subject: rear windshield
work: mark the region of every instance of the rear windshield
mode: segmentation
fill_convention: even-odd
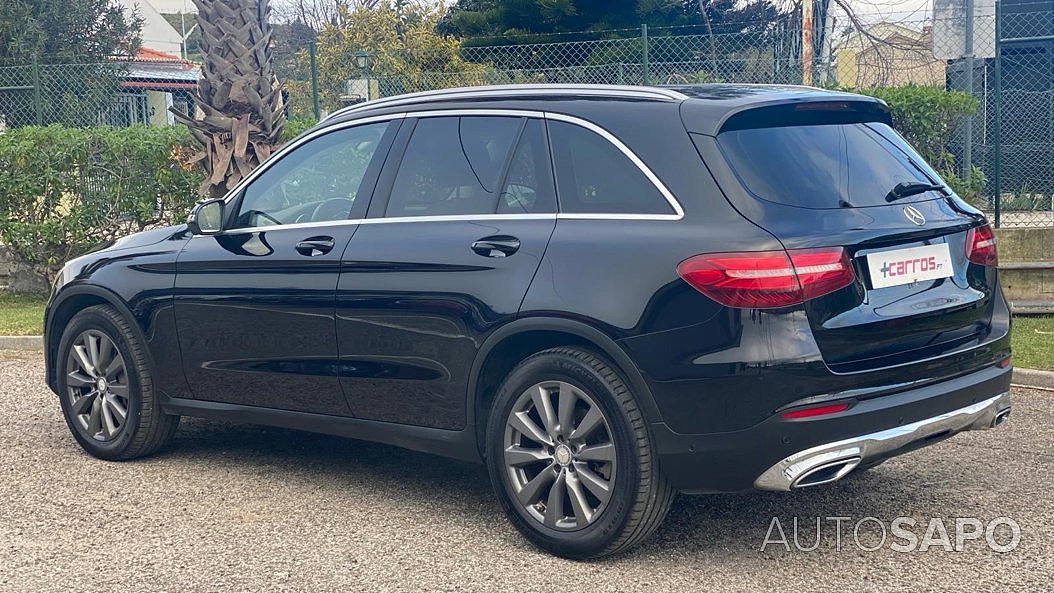
[[[885,196],[900,182],[936,183],[940,179],[925,162],[897,133],[884,123],[849,123],[744,129],[722,132],[717,138],[720,149],[747,190],[760,199],[787,205],[814,209],[886,205]],[[898,200],[904,203],[931,199],[941,194],[937,192],[925,192]]]

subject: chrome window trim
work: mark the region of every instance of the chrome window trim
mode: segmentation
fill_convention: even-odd
[[[487,220],[610,220],[673,221],[682,219],[685,215],[681,205],[665,185],[637,155],[618,138],[597,124],[578,117],[560,113],[540,111],[503,109],[462,109],[410,111],[399,113],[365,117],[335,124],[313,131],[287,144],[239,182],[223,200],[228,204],[249,184],[281,159],[286,153],[315,138],[330,132],[360,125],[400,119],[451,116],[496,116],[541,118],[568,123],[579,126],[599,135],[618,149],[650,180],[674,211],[675,214],[587,213],[486,214],[389,217],[320,221],[228,229],[208,236],[327,226],[338,226],[354,224],[386,224],[400,222],[482,221]]]
[[[470,87],[460,87],[419,92],[378,99],[338,109],[325,117],[322,122],[341,115],[372,109],[467,98],[484,98],[489,97],[502,98],[520,96],[527,98],[545,95],[565,94],[569,99],[577,96],[596,97],[634,98],[671,101],[682,101],[688,99],[687,95],[671,89],[617,85],[536,84],[538,85],[497,85]]]

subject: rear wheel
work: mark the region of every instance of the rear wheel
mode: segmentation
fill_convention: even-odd
[[[534,544],[557,555],[580,559],[593,558],[623,551],[645,539],[658,527],[668,510],[674,494],[661,476],[644,420],[634,398],[616,371],[598,356],[576,348],[555,348],[533,355],[516,366],[500,387],[490,414],[487,432],[487,462],[494,488],[510,520]]]
[[[59,355],[56,359],[60,402],[66,422],[78,443],[91,455],[107,460],[124,460],[151,454],[168,442],[175,432],[180,417],[162,413],[153,388],[152,377],[144,348],[124,318],[110,306],[95,306],[78,313],[67,326],[60,341]]]

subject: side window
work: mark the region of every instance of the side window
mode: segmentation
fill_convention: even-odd
[[[674,214],[673,209],[656,187],[625,154],[603,137],[581,126],[559,121],[549,121],[549,128],[561,213],[599,213]]]
[[[551,169],[543,121],[538,119],[529,119],[526,123],[512,158],[507,176],[499,198],[496,212],[502,214],[531,213],[549,213],[556,212],[556,194]]]
[[[468,117],[433,117],[420,119],[417,123],[398,169],[385,214],[390,217],[490,214],[495,212],[498,188],[510,149],[522,124],[521,117],[472,116]]]
[[[388,125],[383,122],[334,131],[313,139],[298,147],[269,168],[245,188],[234,227],[238,228],[347,219],[357,198],[362,180]]]

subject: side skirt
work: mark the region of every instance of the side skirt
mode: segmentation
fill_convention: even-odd
[[[165,413],[239,423],[257,424],[333,435],[387,444],[412,450],[481,464],[481,459],[476,447],[474,431],[467,430],[455,431],[367,420],[348,417],[327,415],[252,406],[178,398],[162,397],[162,408]]]

